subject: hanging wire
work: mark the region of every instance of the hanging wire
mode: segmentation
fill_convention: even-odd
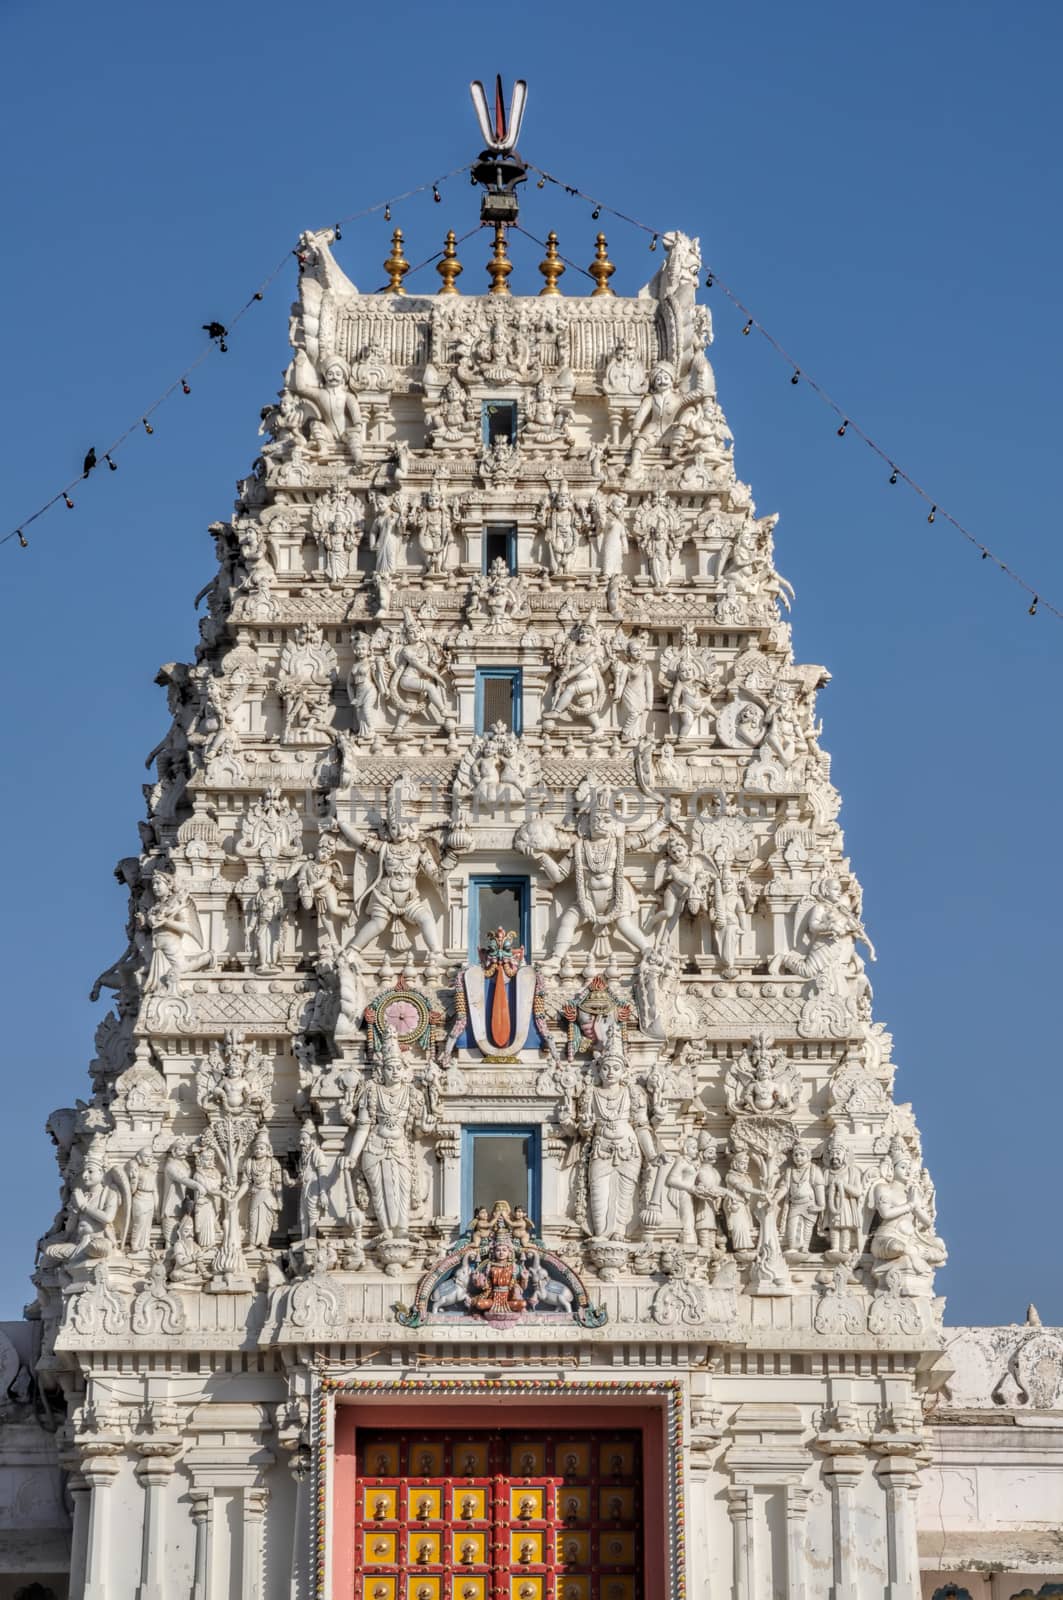
[[[980,553],[982,559],[992,561],[998,569],[1031,597],[1030,616],[1042,609],[1063,622],[1063,609],[1048,601],[1012,567],[957,518],[934,500],[933,496],[863,429],[820,383],[813,379],[780,342],[759,320],[742,300],[719,276],[713,267],[706,276],[747,320],[741,331],[745,336],[756,330],[790,369],[792,383],[803,382],[840,420],[839,433],[852,431],[890,468],[890,483],[904,482],[929,508],[928,521],[933,524],[938,518],[947,523]],[[604,212],[650,236],[651,242],[662,236],[661,231],[587,193],[529,162],[529,170],[539,173],[539,186],[553,184],[585,201],[599,214]]]
[[[139,428],[150,436],[154,431],[151,417],[178,390],[187,395],[192,392],[188,377],[215,351],[228,349],[225,341],[254,304],[263,300],[266,292],[289,264],[292,252],[288,250],[227,323],[213,321],[203,326],[209,340],[195,359],[184,366],[181,375],[174,379],[96,459],[107,459],[112,471],[117,469],[111,458]],[[390,215],[390,207],[426,191],[438,194],[440,184],[469,170],[472,164],[464,163],[448,172],[337,220],[333,225],[334,236],[341,237],[341,227],[383,210]],[[17,539],[21,549],[28,546],[24,531],[62,500],[69,509],[75,509],[70,491],[79,485],[87,474],[83,472],[57,491],[34,511],[0,538],[0,546]],[[428,260],[437,259],[441,252]]]

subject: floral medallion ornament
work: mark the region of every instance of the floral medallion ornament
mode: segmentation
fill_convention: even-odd
[[[413,1307],[396,1307],[397,1320],[406,1327],[417,1328],[433,1323],[488,1323],[495,1326],[523,1323],[573,1322],[584,1327],[599,1327],[606,1321],[605,1309],[591,1305],[585,1287],[576,1273],[558,1256],[544,1248],[523,1208],[499,1200],[490,1212],[481,1207],[470,1226],[444,1258],[422,1277]]]
[[[442,1034],[445,1016],[424,993],[408,987],[401,974],[394,986],[374,997],[364,1011],[364,1015],[371,1051],[375,1056],[382,1049],[385,1031],[393,1028],[402,1049],[416,1048],[430,1051]]]
[[[561,1017],[567,1028],[566,1056],[570,1059],[578,1052],[599,1049],[605,1046],[614,1031],[618,1029],[623,1048],[627,1046],[629,1029],[636,1016],[633,1004],[611,988],[604,977],[599,974],[594,976],[578,994],[561,1009]]]

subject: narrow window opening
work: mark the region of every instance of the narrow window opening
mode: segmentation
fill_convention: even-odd
[[[490,526],[485,528],[483,536],[483,570],[486,574],[498,558],[504,561],[509,572],[514,575],[518,570],[517,539],[515,526]]]
[[[482,431],[484,443],[491,447],[502,442],[515,446],[517,438],[517,400],[505,400],[489,399],[482,402]]]
[[[500,722],[507,731],[519,734],[522,730],[522,688],[521,669],[501,667],[478,669],[476,678],[475,717],[476,732],[480,734],[492,731]]]

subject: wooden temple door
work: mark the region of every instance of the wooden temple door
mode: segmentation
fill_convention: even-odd
[[[355,1600],[643,1600],[641,1433],[607,1428],[599,1431],[358,1430],[355,1518]]]

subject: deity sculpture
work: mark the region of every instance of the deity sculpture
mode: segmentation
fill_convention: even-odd
[[[319,363],[320,378],[305,351],[299,348],[287,376],[287,386],[313,408],[309,427],[311,442],[319,448],[329,449],[339,445],[356,464],[361,461],[364,448],[365,430],[359,403],[349,385],[350,375],[348,364],[338,355],[331,353],[323,354]]]
[[[654,685],[653,671],[648,658],[648,644],[644,638],[637,634],[628,639],[615,641],[612,656],[612,666],[614,693],[618,708],[618,719],[622,738],[629,742],[636,742],[646,736],[649,717],[653,707]]]
[[[724,1082],[725,1100],[728,1112],[733,1116],[744,1114],[756,1116],[775,1115],[789,1117],[796,1108],[800,1093],[800,1075],[783,1053],[772,1050],[773,1040],[763,1032],[752,1037],[747,1047],[727,1071]]]
[[[386,674],[382,674],[381,698],[396,717],[395,732],[403,731],[413,716],[419,715],[449,731],[456,721],[451,713],[448,685],[440,669],[444,655],[430,638],[423,622],[407,609],[403,614],[403,624],[397,636],[393,636],[388,647]]]
[[[687,738],[694,734],[700,720],[712,718],[714,696],[719,686],[720,670],[713,652],[699,645],[696,629],[685,623],[682,630],[680,647],[669,646],[662,650],[660,660],[661,677],[668,690],[668,709],[678,738]]]
[[[613,928],[633,948],[644,953],[651,945],[637,924],[637,898],[624,873],[626,849],[641,850],[658,838],[666,824],[660,819],[644,829],[632,830],[613,809],[612,798],[590,774],[580,782],[575,795],[575,828],[556,828],[544,819],[523,824],[515,836],[516,847],[534,859],[554,885],[572,877],[576,900],[563,911],[555,930],[551,955],[554,960],[564,959],[581,925],[589,928],[596,939],[606,939]]]
[[[254,1249],[267,1250],[279,1218],[281,1206],[282,1169],[273,1152],[268,1133],[263,1127],[256,1135],[244,1163],[244,1176],[248,1197],[248,1244]]]
[[[276,870],[268,858],[263,867],[261,881],[255,884],[244,898],[245,942],[256,969],[260,972],[269,973],[281,970],[278,961],[284,905],[284,893],[278,884]]]
[[[351,633],[352,662],[347,679],[347,693],[353,714],[355,738],[369,738],[377,731],[381,689],[380,661],[374,651],[373,639],[366,630],[356,629]]]
[[[540,501],[537,512],[538,523],[546,548],[550,571],[555,574],[568,574],[585,529],[584,513],[577,507],[567,483],[563,478],[549,483],[549,494]]]
[[[551,654],[551,660],[556,672],[550,716],[554,721],[568,714],[588,719],[595,732],[603,727],[608,717],[609,695],[605,675],[609,662],[609,653],[594,611],[585,621],[578,624],[571,635],[562,635],[555,641]]]
[[[486,574],[474,576],[471,582],[468,603],[468,615],[471,622],[483,622],[486,634],[505,635],[512,632],[516,623],[527,620],[531,614],[524,582],[516,575],[511,573],[505,560],[500,556],[493,560]]]
[[[373,557],[372,580],[376,590],[378,608],[381,613],[391,610],[392,591],[397,573],[404,561],[406,540],[405,509],[402,497],[377,491],[370,496],[373,513],[367,532],[367,546]]]
[[[294,744],[328,742],[331,710],[330,695],[337,673],[335,651],[324,639],[321,627],[300,623],[294,629],[293,638],[283,645],[278,666],[277,685],[284,709],[284,740]]]
[[[679,1154],[675,1156],[664,1181],[679,1214],[681,1243],[689,1247],[695,1246],[709,1254],[715,1253],[718,1247],[718,1222],[716,1206],[723,1200],[722,1180],[714,1161],[716,1140],[704,1130],[700,1135],[690,1135],[684,1139]]]
[[[151,940],[151,958],[145,982],[145,992],[178,993],[182,977],[212,967],[215,954],[205,943],[194,902],[189,892],[179,886],[174,872],[158,869],[151,878],[152,903],[144,916]]]
[[[933,1233],[933,1217],[927,1205],[911,1161],[905,1154],[888,1162],[886,1174],[871,1185],[866,1199],[877,1224],[871,1234],[869,1247],[872,1260],[871,1277],[879,1291],[906,1296],[925,1295],[931,1293],[934,1271],[946,1262],[945,1244]]]
[[[314,501],[311,511],[311,531],[317,544],[321,574],[329,583],[342,584],[349,579],[350,554],[355,545],[357,530],[361,520],[362,509],[357,499],[348,491],[333,485]]]
[[[794,948],[773,958],[771,968],[812,980],[820,1000],[838,1005],[847,1016],[850,1002],[849,980],[857,964],[856,943],[865,944],[871,960],[875,960],[875,952],[858,914],[849,902],[842,879],[829,875],[812,883],[809,896],[799,904],[795,914]]]
[[[435,913],[418,886],[422,877],[442,884],[458,860],[457,854],[445,849],[438,859],[427,843],[422,828],[408,816],[403,818],[404,791],[401,779],[389,792],[386,814],[374,831],[351,827],[340,819],[338,826],[345,838],[359,850],[377,857],[377,872],[353,908],[352,927],[365,917],[357,933],[345,942],[353,953],[359,951],[390,929],[394,949],[409,949],[406,927],[417,928],[430,955],[441,953]]]
[[[774,570],[771,557],[773,532],[778,517],[771,516],[758,520],[746,518],[721,550],[715,571],[721,592],[715,609],[720,622],[741,623],[764,613],[765,608],[779,600],[788,611],[794,592],[792,586]]]
[[[653,588],[659,592],[666,591],[672,581],[674,560],[686,536],[686,528],[682,515],[663,488],[657,488],[652,495],[642,501],[636,512],[633,527],[636,542],[646,557]]]
[[[308,1121],[302,1125],[296,1157],[296,1172],[294,1176],[283,1175],[286,1186],[298,1188],[298,1218],[299,1236],[305,1242],[316,1240],[319,1222],[327,1212],[325,1176],[329,1169],[329,1162],[321,1143],[317,1128]]]
[[[335,832],[324,828],[319,834],[314,855],[302,863],[296,876],[296,886],[300,904],[304,910],[312,912],[317,923],[319,937],[326,931],[337,937],[342,914],[340,897],[344,887],[344,875],[336,854],[337,843]]]
[[[442,388],[435,402],[426,404],[426,413],[431,442],[434,446],[470,443],[472,438],[471,404],[466,389],[456,376],[451,376]],[[431,386],[427,368],[425,378],[426,397]]]
[[[577,1106],[577,1130],[587,1142],[587,1203],[589,1228],[593,1240],[624,1241],[634,1213],[638,1186],[643,1170],[655,1171],[662,1162],[648,1119],[644,1092],[628,1079],[627,1062],[617,1039],[596,1060],[596,1077],[586,1083]],[[660,1221],[660,1191],[663,1179],[660,1175],[652,1193],[641,1208],[640,1218],[644,1227],[655,1227]]]
[[[115,1221],[120,1201],[119,1192],[99,1161],[90,1157],[84,1163],[78,1179],[71,1187],[66,1212],[65,1225],[59,1238],[46,1243],[43,1253],[46,1259],[71,1267],[83,1263],[92,1263],[104,1261],[116,1247]]]
[[[422,505],[411,512],[409,520],[417,532],[426,560],[428,572],[434,575],[443,574],[453,539],[453,510],[442,488],[442,479],[438,473],[424,496]]]
[[[784,1172],[780,1221],[782,1248],[787,1258],[804,1256],[809,1251],[813,1229],[824,1210],[825,1198],[825,1185],[823,1172],[812,1160],[807,1146],[797,1142],[790,1153],[789,1168]]]
[[[414,1181],[414,1155],[411,1138],[431,1131],[423,1094],[413,1081],[413,1073],[403,1054],[394,1027],[388,1026],[384,1031],[382,1047],[358,1103],[349,1147],[340,1164],[353,1171],[359,1164],[368,1189],[381,1240],[407,1240],[410,1230]]]
[[[158,1200],[156,1160],[150,1148],[145,1147],[140,1149],[132,1159],[114,1169],[113,1177],[125,1201],[125,1222],[123,1230],[123,1243],[133,1253],[148,1250]]]
[[[728,1171],[723,1180],[722,1210],[725,1218],[732,1249],[739,1260],[750,1260],[756,1245],[756,1231],[752,1207],[758,1191],[750,1172],[750,1157],[746,1150],[738,1150],[732,1155]]]
[[[843,1142],[835,1132],[828,1142],[825,1154],[822,1215],[820,1226],[828,1241],[827,1260],[837,1262],[851,1259],[860,1253],[863,1232],[862,1221],[864,1190],[865,1186],[859,1170],[853,1163]]]
[[[252,801],[241,821],[235,844],[236,852],[241,857],[260,857],[264,861],[270,858],[295,856],[299,851],[302,835],[302,819],[284,795],[279,784],[269,784],[261,795]]]

